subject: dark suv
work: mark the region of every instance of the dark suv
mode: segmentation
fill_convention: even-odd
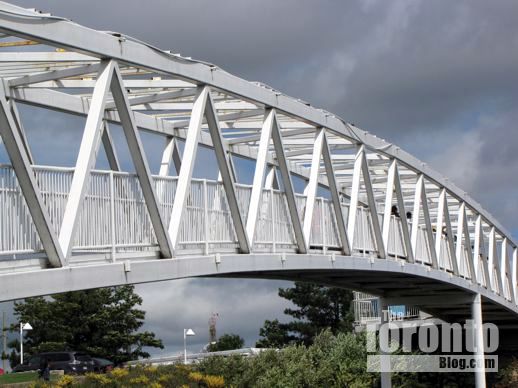
[[[94,362],[90,356],[81,352],[68,351],[66,352],[50,352],[38,354],[33,356],[26,362],[17,366],[13,370],[13,372],[35,371],[41,368],[47,362],[50,370],[63,370],[67,374],[80,374],[94,371]]]

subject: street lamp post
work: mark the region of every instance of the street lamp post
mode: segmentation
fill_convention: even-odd
[[[184,364],[187,364],[187,357],[186,342],[187,336],[194,336],[195,334],[195,332],[191,329],[184,329]]]
[[[20,322],[20,364],[23,364],[23,331],[26,330],[26,331],[31,330],[33,329],[29,322],[25,322],[27,323]]]

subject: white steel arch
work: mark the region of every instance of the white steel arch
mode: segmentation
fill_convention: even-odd
[[[91,267],[121,272],[91,281],[92,287],[164,279],[157,267],[180,266],[202,254],[206,270],[181,276],[241,276],[306,278],[347,285],[393,298],[410,298],[420,283],[440,285],[449,292],[478,293],[498,309],[500,318],[517,313],[517,245],[509,233],[473,199],[435,171],[400,148],[362,130],[325,111],[285,95],[265,85],[248,82],[209,64],[166,52],[124,35],[96,31],[57,17],[0,3],[0,37],[18,50],[0,53],[0,133],[12,163],[0,167],[0,295],[0,300],[87,287],[85,277]],[[35,165],[16,107],[17,102],[87,117],[80,153],[75,168]],[[159,176],[153,176],[138,134],[144,130],[164,137],[166,141]],[[214,150],[220,173],[219,181],[193,179],[196,150],[201,144]],[[122,125],[137,174],[121,172],[115,145],[107,128],[113,123]],[[239,184],[233,164],[236,156],[256,161],[253,185]],[[106,148],[110,171],[93,170],[93,162],[101,143]],[[398,272],[408,278],[394,291],[382,280],[385,273],[394,281]],[[221,268],[223,262],[235,263],[234,257],[242,257],[249,267]],[[307,181],[305,194],[294,191],[294,176]],[[366,281],[355,281],[343,273],[356,267]],[[23,293],[19,289],[41,276],[42,283]],[[26,40],[40,44],[41,51],[26,50]],[[179,176],[168,175],[171,159]],[[54,275],[63,280],[58,287],[49,280]],[[274,189],[278,171],[282,187]],[[342,265],[333,277],[333,263]],[[182,158],[177,143],[185,143]],[[180,275],[165,271],[169,280]],[[286,264],[298,259],[297,267]],[[328,194],[319,198],[319,188]],[[133,275],[137,267],[143,276]],[[146,265],[156,273],[141,269]]]

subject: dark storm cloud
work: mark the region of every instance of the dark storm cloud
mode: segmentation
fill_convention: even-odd
[[[461,120],[476,105],[508,105],[518,100],[518,74],[515,70],[518,62],[518,2],[507,0],[488,2],[483,0],[465,1],[324,1],[296,0],[254,2],[231,0],[222,2],[206,1],[153,1],[151,8],[147,2],[114,0],[107,2],[95,0],[87,2],[49,1],[44,5],[47,10],[95,28],[123,32],[165,49],[212,62],[247,79],[263,81],[278,89],[329,110],[371,131],[393,140],[400,140],[402,133],[447,128],[452,120]],[[21,0],[20,4],[42,7],[40,2]]]
[[[489,115],[482,116],[473,126],[470,131],[465,132],[454,138],[443,138],[444,143],[448,144],[442,153],[433,158],[432,164],[479,201],[486,208],[506,227],[518,235],[518,189],[516,183],[516,178],[518,170],[518,132],[517,127],[518,113],[515,109],[497,116]]]

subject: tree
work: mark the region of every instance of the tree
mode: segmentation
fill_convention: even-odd
[[[340,333],[335,336],[328,329],[315,337],[312,344],[308,346],[298,345],[290,345],[279,351],[271,350],[266,350],[253,357],[234,356],[230,357],[207,357],[194,367],[203,373],[223,376],[228,386],[243,387],[328,387],[374,387],[379,386],[379,374],[367,372],[367,363],[366,338],[364,333]]]
[[[117,364],[142,357],[150,357],[143,347],[154,347],[163,348],[162,341],[156,338],[154,333],[148,331],[138,332],[144,322],[145,312],[135,307],[142,305],[142,298],[134,293],[134,286],[122,286],[58,294],[49,298],[38,297],[26,299],[22,302],[15,304],[14,311],[19,321],[31,323],[34,329],[25,333],[24,352],[31,354],[47,351],[75,350],[86,352],[91,355],[110,359]],[[8,345],[14,350],[18,349],[16,340]],[[15,355],[11,355],[11,360],[16,361]]]
[[[298,308],[285,308],[284,313],[296,319],[287,323],[280,323],[276,320],[272,321],[266,321],[260,332],[261,339],[257,342],[256,346],[263,347],[281,347],[291,343],[301,343],[309,345],[320,332],[329,328],[333,334],[340,332],[348,332],[352,330],[353,315],[351,309],[353,296],[351,291],[338,288],[333,288],[310,283],[296,282],[293,288],[279,288],[279,296],[291,301]]]
[[[218,339],[216,343],[210,344],[208,348],[209,352],[223,351],[228,350],[241,349],[244,345],[244,339],[236,334],[224,334]]]
[[[276,319],[272,321],[266,320],[263,326],[260,330],[259,334],[262,338],[256,342],[256,347],[261,348],[280,348],[296,340],[295,336],[289,334],[289,330],[286,324],[281,323]]]

